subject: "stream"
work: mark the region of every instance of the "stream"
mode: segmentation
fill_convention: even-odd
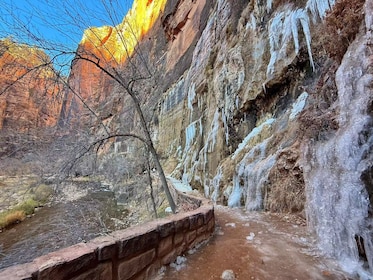
[[[80,183],[71,184],[60,193],[58,201],[49,206],[39,208],[33,216],[14,226],[0,233],[0,269],[14,265],[29,262],[37,257],[62,248],[67,247],[80,242],[89,240],[112,231],[130,226],[127,218],[130,213],[119,204],[117,202],[114,192],[107,187],[95,182],[78,182]]]

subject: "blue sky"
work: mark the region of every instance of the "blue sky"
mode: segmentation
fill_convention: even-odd
[[[16,41],[39,46],[45,49],[56,49],[66,51],[74,51],[78,45],[82,37],[84,30],[92,26],[115,25],[121,22],[128,10],[132,5],[133,1],[123,0],[0,0],[0,38],[13,37]],[[71,58],[67,57],[61,58],[61,64],[68,62]],[[51,50],[50,56],[57,52]]]

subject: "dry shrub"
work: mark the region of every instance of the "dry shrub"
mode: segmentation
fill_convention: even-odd
[[[271,212],[284,213],[296,213],[300,212],[304,209],[305,197],[305,185],[303,177],[303,173],[298,164],[299,152],[300,147],[298,142],[291,147],[286,149],[280,154],[276,164],[271,170],[269,176],[271,187],[268,193],[265,208]]]
[[[15,224],[24,220],[26,216],[24,211],[18,210],[16,211],[11,211],[3,213],[0,214],[0,229],[2,229],[14,224]]]
[[[363,8],[365,0],[337,0],[331,11],[328,12],[325,18],[324,24],[320,31],[321,34],[323,34],[322,43],[329,56],[335,59],[339,62],[341,61],[348,47],[355,37],[359,30],[362,21],[364,17]]]
[[[34,213],[35,208],[39,206],[40,203],[36,201],[33,199],[29,199],[25,201],[18,205],[13,209],[16,211],[20,211],[24,213],[26,215],[30,215]]]
[[[24,220],[25,218],[25,213],[22,211],[16,211],[11,213],[6,216],[6,221],[8,225],[14,224]]]
[[[40,184],[33,190],[32,191],[33,195],[33,199],[36,203],[37,204],[34,208],[38,206],[40,205],[38,204],[45,204],[53,194],[54,191],[53,190],[52,186],[51,186],[44,184]]]
[[[2,229],[7,228],[7,227],[12,225],[23,221],[27,215],[30,215],[34,213],[35,208],[39,206],[39,202],[36,201],[32,199],[29,199],[19,204],[13,208],[9,210],[0,213],[0,229]]]
[[[337,118],[338,113],[333,105],[336,100],[337,100],[338,94],[335,78],[338,65],[336,62],[332,62],[329,60],[325,67],[324,73],[322,73],[314,89],[309,89],[310,94],[309,99],[309,106],[300,114],[299,121],[300,122],[299,131],[304,139],[310,139],[320,141],[327,139],[330,134],[337,130],[339,126]]]

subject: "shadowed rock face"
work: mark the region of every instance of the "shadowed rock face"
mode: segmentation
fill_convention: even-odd
[[[63,86],[56,78],[51,65],[45,65],[49,60],[45,53],[39,50],[23,45],[18,44],[6,39],[0,42],[0,65],[1,69],[0,76],[0,87],[1,91],[0,100],[0,129],[4,129],[23,132],[36,128],[42,128],[55,126],[59,116],[61,105],[61,94]]]

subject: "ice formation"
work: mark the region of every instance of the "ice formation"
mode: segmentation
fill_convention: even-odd
[[[373,159],[371,152],[373,145],[373,135],[372,120],[369,114],[369,106],[372,94],[371,85],[373,81],[373,74],[364,74],[365,48],[364,44],[350,46],[355,49],[350,53],[337,71],[336,82],[338,89],[339,129],[334,135],[323,141],[319,141],[311,145],[305,156],[304,171],[307,199],[307,216],[310,227],[315,230],[319,239],[320,249],[330,256],[338,260],[343,268],[351,273],[357,273],[360,279],[373,279],[373,254],[372,221],[369,217],[369,197],[362,179],[362,173],[371,168]],[[365,264],[359,246],[363,248],[366,260]]]
[[[272,8],[272,0],[267,0],[266,6],[267,12],[270,12]]]
[[[202,136],[203,131],[202,122],[201,118],[193,122],[188,125],[185,130],[185,144],[183,152],[181,161],[184,167],[183,171],[182,180],[183,183],[187,184],[190,182],[191,176],[188,174],[194,174],[195,167],[198,154],[198,150],[192,148],[198,136]]]
[[[244,139],[239,145],[238,147],[232,156],[232,159],[235,159],[240,152],[245,148],[250,141],[252,139],[256,136],[260,134],[264,128],[265,127],[272,124],[275,120],[276,119],[271,118],[267,120],[260,125],[254,128]]]
[[[214,177],[212,181],[212,192],[211,197],[212,201],[217,202],[218,199],[220,194],[220,182],[223,176],[223,171],[221,166],[219,166],[217,173]]]
[[[184,97],[184,85],[185,81],[182,77],[175,85],[167,94],[164,101],[162,108],[162,113],[166,113],[173,109],[178,104],[183,101]]]
[[[248,210],[259,210],[263,209],[263,202],[269,173],[276,161],[276,155],[267,155],[267,145],[270,138],[267,139],[254,146],[243,158],[237,165],[235,174],[233,180],[233,188],[228,200],[228,207],[237,207],[241,206],[241,200],[245,200],[245,208]]]
[[[285,55],[286,50],[291,38],[293,38],[294,48],[295,53],[298,54],[300,49],[299,44],[299,38],[298,29],[299,23],[302,27],[304,36],[305,36],[307,48],[309,56],[310,64],[314,70],[314,64],[312,56],[311,47],[311,37],[309,25],[309,19],[308,15],[307,10],[303,9],[298,9],[292,10],[290,6],[286,6],[284,10],[276,14],[270,23],[269,28],[270,53],[271,57],[267,69],[267,75],[271,75],[274,71],[274,67],[280,55]]]
[[[197,122],[194,122],[189,125],[188,126],[185,130],[185,149],[184,147],[185,152],[188,152],[190,149],[196,136],[196,129]]]
[[[178,191],[183,192],[190,192],[192,191],[192,187],[190,185],[176,179],[172,177],[168,176],[167,178]]]
[[[195,84],[193,83],[190,87],[188,91],[188,96],[187,103],[188,107],[191,112],[192,113],[193,111],[193,102],[195,98],[196,95],[195,90]],[[190,115],[192,118],[192,114],[191,114]]]
[[[308,0],[308,1],[306,5],[306,9],[309,10],[313,17],[313,22],[315,22],[319,19],[322,19],[325,15],[328,10],[334,5],[335,1],[336,0]]]
[[[229,129],[226,115],[225,114],[223,109],[222,112],[222,119],[224,128],[225,136],[226,145],[228,145],[229,141]]]
[[[294,120],[297,115],[302,111],[306,104],[306,102],[308,98],[308,94],[307,92],[303,92],[297,99],[293,105],[292,108],[289,118],[290,120]]]

